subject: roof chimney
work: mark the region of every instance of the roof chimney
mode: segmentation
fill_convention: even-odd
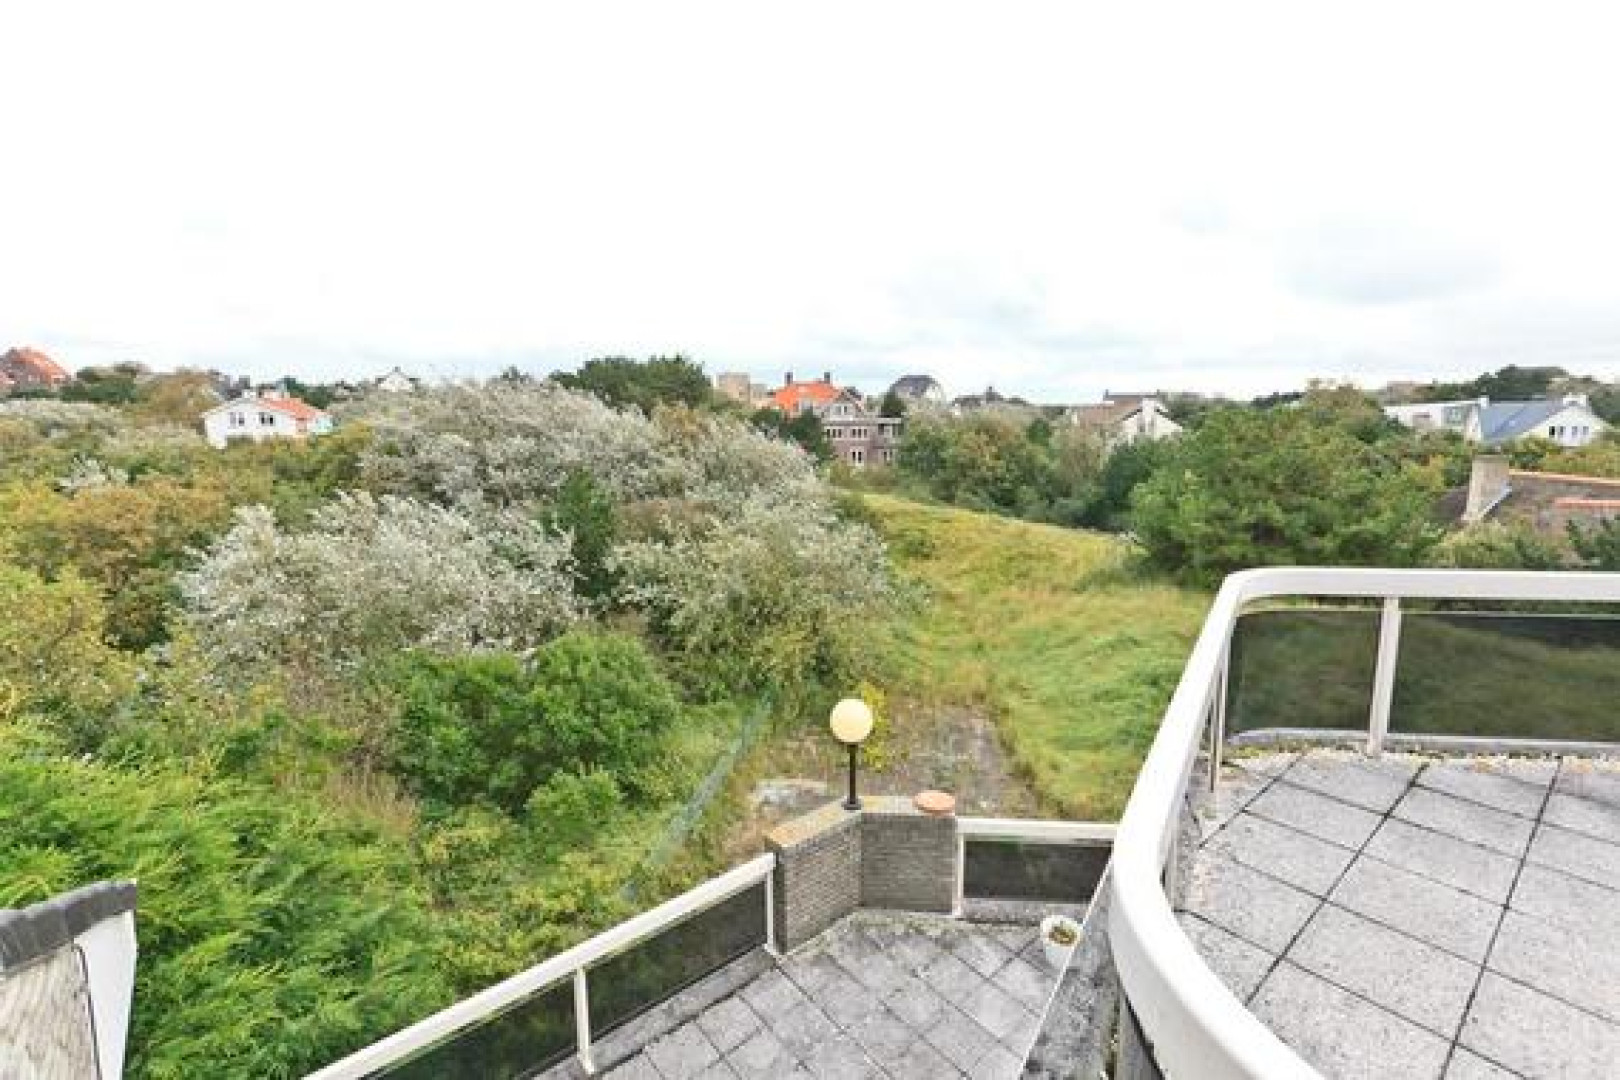
[[[1465,509],[1460,520],[1464,524],[1473,524],[1483,520],[1510,492],[1509,475],[1509,458],[1499,455],[1481,455],[1473,459]]]
[[[792,370],[785,371],[784,380],[784,386],[791,386],[794,380]]]
[[[830,371],[824,371],[822,381],[831,385],[832,379]]]

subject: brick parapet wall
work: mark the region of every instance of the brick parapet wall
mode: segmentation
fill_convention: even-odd
[[[909,798],[874,798],[863,804],[860,901],[862,906],[926,912],[950,912],[955,907],[958,851],[958,830],[955,816],[932,816],[921,813]]]
[[[870,796],[862,800],[862,810],[851,813],[835,802],[776,828],[767,835],[767,847],[777,858],[773,881],[775,930],[779,947],[788,951],[801,945],[862,906],[944,913],[954,909],[959,853],[956,818],[924,815],[906,798]]]
[[[791,951],[855,910],[860,901],[861,813],[847,811],[835,803],[774,829],[767,837],[767,848],[776,855],[774,882],[776,936],[779,947]]]

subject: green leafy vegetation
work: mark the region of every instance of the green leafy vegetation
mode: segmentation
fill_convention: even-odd
[[[884,679],[923,709],[970,705],[992,717],[1004,744],[1051,813],[1084,820],[1112,820],[1121,812],[1205,612],[1209,597],[1144,575],[1128,544],[1116,537],[919,504],[887,495],[864,496],[903,570],[925,593],[914,616],[901,621],[884,645],[888,668]]]
[[[867,526],[844,519],[806,454],[729,416],[636,398],[626,410],[532,380],[344,401],[338,433],[306,442],[212,448],[171,419],[196,407],[198,383],[111,372],[102,405],[39,400],[0,402],[0,903],[26,904],[97,878],[139,878],[141,942],[131,1076],[297,1076],[553,953],[714,870],[705,822],[674,857],[650,857],[676,827],[687,837],[700,780],[742,741],[743,719],[767,692],[786,710],[820,685],[858,679],[865,660],[856,627],[893,611],[895,596],[881,542]]]

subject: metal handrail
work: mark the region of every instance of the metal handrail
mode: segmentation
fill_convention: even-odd
[[[1251,601],[1287,596],[1360,597],[1383,600],[1446,599],[1620,603],[1620,573],[1275,568],[1241,572],[1227,578],[1212,605],[1120,822],[1114,844],[1109,938],[1122,987],[1162,1074],[1171,1080],[1319,1079],[1320,1075],[1245,1007],[1207,965],[1175,919],[1163,882],[1180,812],[1207,719],[1220,714],[1219,688],[1224,684],[1225,660],[1238,613]]]
[[[315,1072],[305,1080],[360,1080],[377,1070],[398,1063],[571,977],[576,993],[576,1023],[580,1025],[576,1051],[587,1071],[592,1068],[588,1004],[588,968],[649,938],[692,915],[712,907],[764,881],[767,895],[762,913],[766,929],[766,948],[775,951],[775,937],[771,895],[775,856],[768,852],[699,886],[389,1036]]]

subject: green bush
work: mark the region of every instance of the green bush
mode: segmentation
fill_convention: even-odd
[[[96,880],[138,878],[140,949],[128,1072],[139,1077],[296,1077],[448,1003],[455,991],[440,971],[422,889],[414,883],[408,845],[345,821],[314,803],[264,785],[210,779],[169,767],[126,771],[77,759],[0,757],[0,906],[28,904]]]
[[[1286,408],[1265,411],[1227,410],[1211,414],[1200,429],[1177,441],[1172,457],[1134,491],[1132,525],[1152,561],[1194,582],[1211,583],[1232,570],[1269,565],[1419,565],[1441,536],[1432,509],[1437,490],[1431,474],[1364,440],[1354,414],[1342,424],[1320,409]]]
[[[445,657],[414,654],[391,667],[388,675],[403,703],[393,752],[394,767],[407,785],[429,800],[450,806],[486,802],[516,815],[535,790],[560,772],[600,768],[630,773],[650,757],[658,737],[680,714],[674,691],[638,640],[624,635],[575,632],[541,647],[528,663],[510,654],[479,654]]]
[[[1567,560],[1557,545],[1547,540],[1525,525],[1494,522],[1482,522],[1449,535],[1435,548],[1431,561],[1434,566],[1463,569],[1503,569],[1550,570],[1562,568]]]

